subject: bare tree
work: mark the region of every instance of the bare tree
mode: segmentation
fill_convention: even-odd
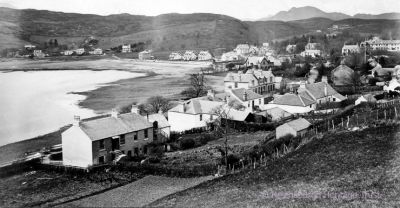
[[[233,100],[233,101],[228,102],[228,104],[213,109],[213,114],[217,116],[217,118],[214,123],[216,131],[220,131],[225,139],[224,142],[224,157],[226,168],[227,171],[228,169],[228,144],[230,128],[228,120],[232,119],[231,112],[233,110],[243,109],[244,107]]]
[[[199,73],[197,74],[191,74],[189,79],[190,81],[190,87],[183,91],[182,94],[183,94],[191,98],[195,98],[204,95],[209,87],[205,86],[207,81],[203,73]]]

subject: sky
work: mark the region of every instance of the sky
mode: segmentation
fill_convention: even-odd
[[[352,15],[359,13],[363,13],[376,14],[390,12],[396,12],[400,10],[400,0],[0,0],[0,6],[10,7],[20,9],[24,9],[28,8],[57,11],[79,13],[106,15],[124,13],[153,16],[168,13],[195,13],[199,12],[223,14],[244,20],[254,20],[273,15],[280,11],[286,11],[293,7],[310,6],[316,7],[326,12],[340,12]]]

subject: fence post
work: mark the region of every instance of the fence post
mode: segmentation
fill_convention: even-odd
[[[385,121],[387,117],[386,116],[386,110],[384,110],[384,114],[385,118],[384,116],[385,119]]]
[[[349,128],[349,116],[347,116],[347,128]]]

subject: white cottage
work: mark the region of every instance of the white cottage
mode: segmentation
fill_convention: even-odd
[[[220,107],[225,103],[205,100],[194,99],[191,99],[191,100],[180,102],[177,106],[173,108],[168,111],[168,120],[171,127],[171,131],[176,132],[181,132],[192,129],[197,128],[203,128],[207,127],[207,123],[211,122],[216,119],[217,115],[215,115],[215,110]]]

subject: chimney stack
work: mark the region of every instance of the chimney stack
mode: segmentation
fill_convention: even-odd
[[[80,116],[75,115],[74,117],[73,126],[79,126],[80,124]]]
[[[111,113],[111,117],[117,118],[119,113],[118,112],[115,108],[113,109],[112,109]]]
[[[327,89],[327,84],[325,84],[324,87],[324,92],[325,98],[328,94]]]
[[[140,111],[137,105],[133,104],[131,108],[131,113],[135,113],[139,115],[140,113]]]
[[[183,112],[184,114],[185,110],[185,102],[183,101],[179,103],[178,106],[178,110],[179,112]]]
[[[243,96],[243,100],[246,101],[247,101],[248,97],[247,93],[248,92],[244,91]]]

